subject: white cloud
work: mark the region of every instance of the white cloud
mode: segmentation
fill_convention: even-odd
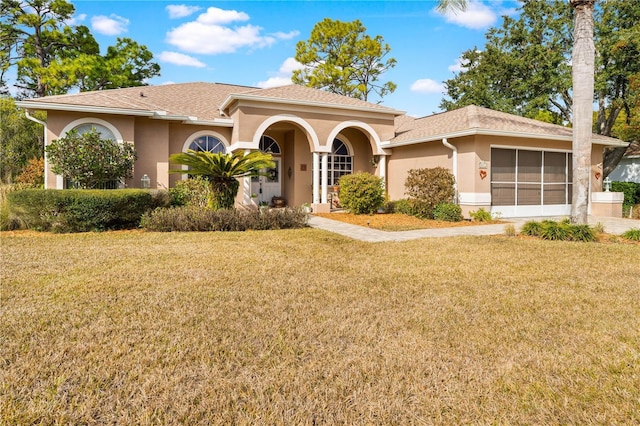
[[[169,18],[174,19],[181,18],[189,16],[201,9],[202,8],[198,6],[176,5],[167,5],[165,9],[169,12]]]
[[[296,37],[300,34],[299,31],[291,31],[287,33],[281,32],[277,32],[272,35],[275,37],[281,40],[288,40]]]
[[[258,82],[255,86],[262,88],[266,88],[277,87],[292,84],[291,77],[294,70],[298,69],[302,69],[304,66],[298,62],[292,57],[289,57],[282,63],[279,69],[273,76],[266,80]]]
[[[284,86],[293,84],[290,77],[281,77],[275,76],[277,77],[271,77],[265,81],[261,81],[256,84],[257,87],[265,89],[268,88]]]
[[[473,29],[484,29],[494,24],[497,20],[498,16],[496,12],[479,0],[470,0],[467,5],[467,9],[463,12],[450,10],[442,14],[447,22]]]
[[[437,93],[443,93],[445,89],[443,84],[431,79],[419,79],[414,82],[411,87],[411,91],[415,92],[428,94]]]
[[[234,10],[225,10],[214,7],[209,7],[206,12],[198,16],[197,22],[208,25],[213,25],[228,24],[232,22],[239,21],[243,22],[249,20],[249,15],[244,12],[238,12]]]
[[[113,14],[108,17],[102,15],[98,16],[94,16],[91,20],[92,29],[98,33],[111,36],[118,35],[122,33],[127,32],[127,27],[129,24],[129,20],[114,14]]]
[[[224,10],[214,7],[210,7],[193,21],[182,24],[170,30],[166,36],[166,42],[186,52],[202,54],[211,54],[232,53],[243,47],[252,48],[259,48],[272,45],[279,40],[292,38],[298,35],[298,31],[284,32],[278,32],[271,35],[261,35],[262,28],[258,26],[249,24],[234,27],[227,25],[233,22],[244,22],[249,20],[249,14],[232,10]]]
[[[206,67],[206,64],[191,56],[175,52],[164,51],[159,54],[160,61],[169,63],[180,66],[188,66],[193,67],[202,68]]]

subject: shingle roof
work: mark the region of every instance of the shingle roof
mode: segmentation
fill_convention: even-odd
[[[452,137],[459,133],[474,131],[480,133],[512,133],[524,135],[564,138],[572,138],[572,129],[564,126],[552,124],[472,105],[458,109],[425,117],[403,122],[401,127],[397,129],[395,138],[391,140],[391,144],[412,142],[428,141],[445,137]],[[621,142],[614,138],[593,134],[593,140],[617,145]]]
[[[305,103],[320,104],[324,104],[334,106],[338,106],[362,108],[392,113],[399,115],[404,114],[397,110],[381,105],[329,92],[323,90],[313,89],[305,86],[294,84],[264,89],[256,89],[251,91],[243,92],[242,95],[254,98],[286,100],[287,101],[296,101]]]
[[[197,82],[193,83],[172,84],[153,86],[145,86],[97,91],[55,96],[50,96],[26,101],[26,103],[31,101],[41,104],[56,104],[93,107],[102,107],[148,111],[164,111],[168,115],[191,116],[196,117],[201,120],[209,120],[222,117],[217,107],[232,93],[241,93],[256,90],[252,87],[213,83]]]
[[[196,117],[200,120],[209,120],[225,117],[220,114],[220,106],[230,97],[243,97],[258,100],[279,100],[284,102],[301,103],[363,109],[386,112],[396,115],[402,114],[402,112],[376,104],[298,85],[290,85],[266,89],[226,84],[197,82],[151,86],[146,86],[98,91],[46,97],[22,101],[26,104],[50,104],[53,110],[55,105],[106,108],[143,111],[161,111],[167,115]]]

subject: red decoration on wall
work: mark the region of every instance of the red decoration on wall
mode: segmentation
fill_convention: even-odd
[[[601,173],[600,172],[596,172],[595,175],[596,180],[599,180],[601,176]]]
[[[479,172],[481,179],[485,179],[487,175],[487,174],[486,170],[480,170]]]

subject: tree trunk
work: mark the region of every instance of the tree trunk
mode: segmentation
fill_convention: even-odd
[[[238,192],[239,186],[239,181],[235,178],[221,178],[217,179],[210,180],[211,192],[208,204],[210,208],[215,210],[224,209],[232,209],[235,203],[235,198]]]
[[[572,223],[581,224],[587,224],[589,199],[589,187],[591,163],[594,87],[594,67],[595,53],[593,37],[593,13],[595,0],[570,0],[571,4],[575,9],[574,46],[572,56],[573,102],[573,140],[572,144],[573,156],[573,190],[571,216]]]

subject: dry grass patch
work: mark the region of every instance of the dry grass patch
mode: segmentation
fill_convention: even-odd
[[[452,222],[423,219],[417,217],[396,213],[390,214],[356,215],[348,213],[337,213],[313,213],[317,216],[361,226],[367,226],[377,229],[387,231],[404,231],[420,229],[441,228],[468,226],[473,226],[489,224],[498,224],[504,222],[496,220],[484,222],[476,222],[463,220],[459,222]]]
[[[638,257],[638,246],[567,243],[503,237],[468,237],[419,240],[401,243],[366,244],[314,229],[236,233],[159,233],[127,232],[61,235],[26,233],[2,233],[2,326],[0,330],[0,424],[619,424],[640,423],[640,264],[626,260]]]

